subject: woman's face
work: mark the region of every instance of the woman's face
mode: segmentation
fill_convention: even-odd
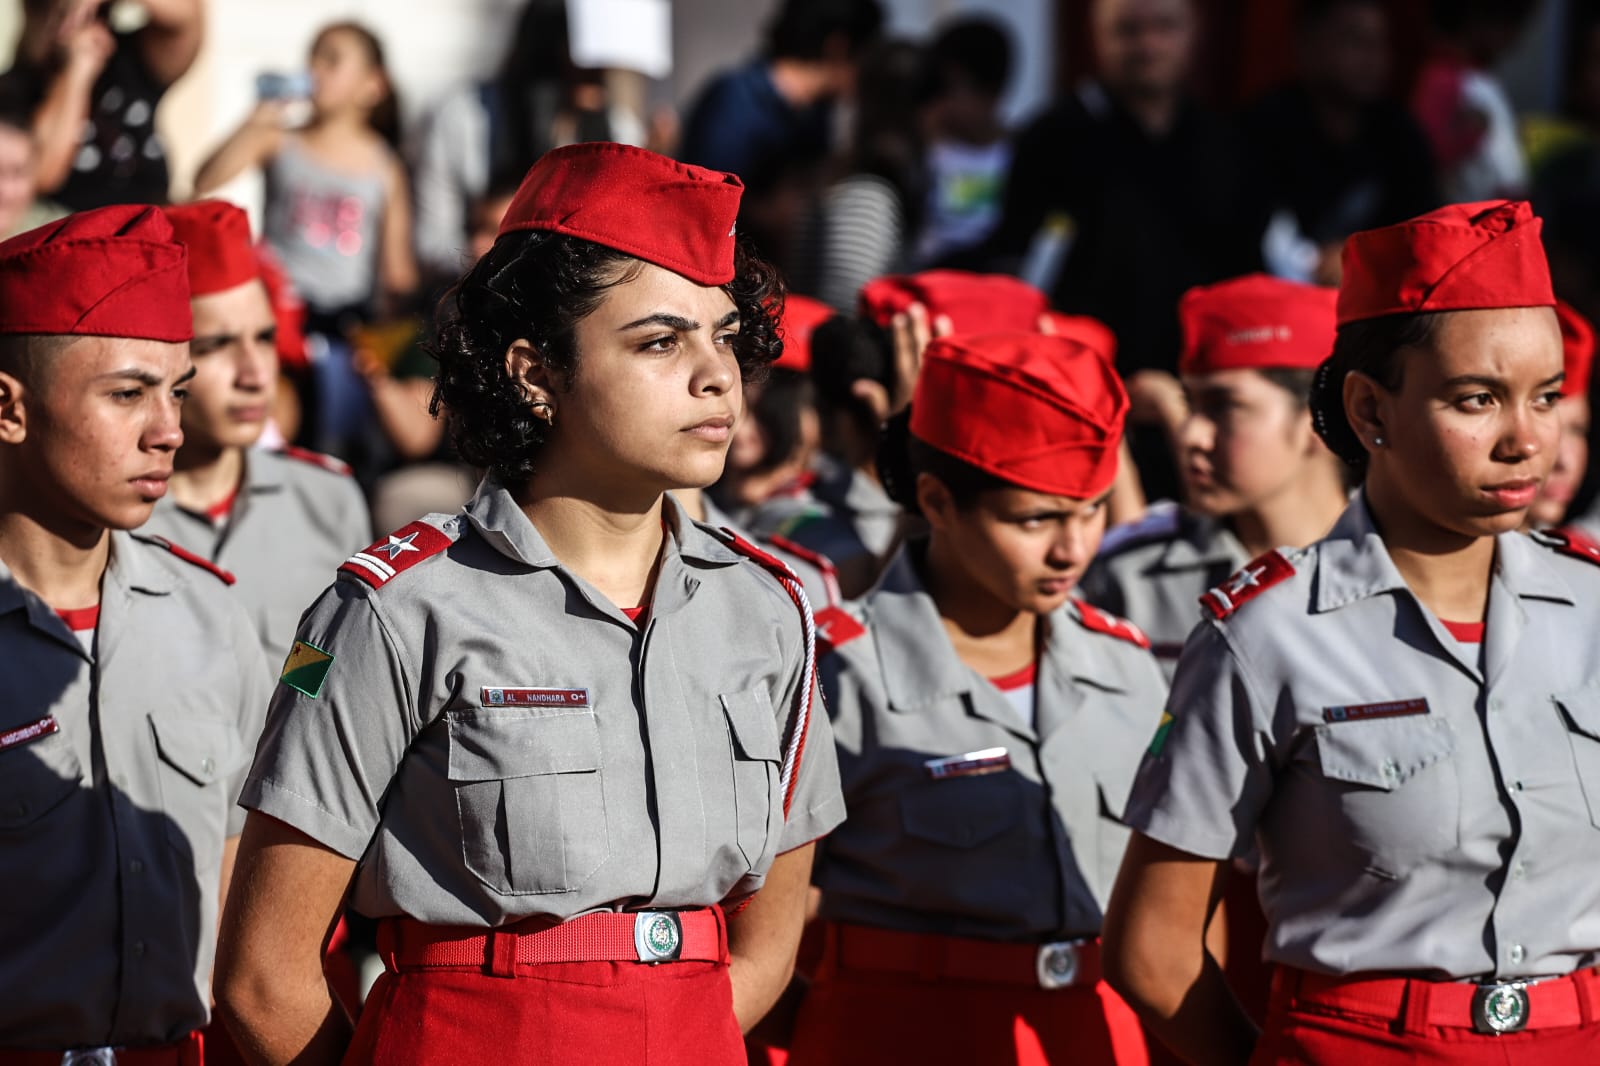
[[[653,264],[640,263],[631,276],[610,289],[598,308],[575,326],[576,366],[571,381],[549,386],[555,426],[540,462],[549,469],[557,466],[608,488],[653,494],[678,488],[705,487],[720,478],[733,430],[742,413],[741,372],[733,345],[739,331],[738,311],[731,297],[719,288],[703,286]]]
[[[354,34],[340,29],[324,33],[316,42],[310,54],[309,71],[312,81],[312,102],[317,111],[324,114],[349,108],[373,108],[381,101],[384,90],[384,81],[364,43]]]
[[[1554,463],[1562,427],[1558,407],[1563,369],[1561,339],[1554,311],[1548,308],[1504,308],[1442,313],[1430,345],[1401,353],[1402,384],[1391,393],[1358,374],[1346,383],[1346,406],[1370,451],[1369,485],[1410,506],[1425,524],[1472,538],[1518,529]],[[1371,448],[1375,436],[1384,438],[1384,445]]]
[[[1225,516],[1248,511],[1290,488],[1303,473],[1306,462],[1322,448],[1315,435],[1308,409],[1286,390],[1254,370],[1234,369],[1185,376],[1183,381],[1190,414],[1181,427],[1178,440],[1182,474],[1189,506],[1208,515]]]
[[[1043,614],[1054,610],[1067,600],[1098,548],[1106,526],[1105,496],[1086,501],[1013,487],[982,492],[969,506],[959,507],[931,474],[919,476],[919,501],[936,538],[942,539],[948,548],[940,557],[957,560],[967,584],[975,585],[998,601],[1016,611]]]
[[[1588,436],[1591,418],[1589,399],[1585,396],[1570,396],[1560,400],[1561,436],[1552,470],[1540,490],[1529,512],[1529,523],[1536,528],[1546,528],[1560,525],[1565,519],[1586,472],[1589,451]]]

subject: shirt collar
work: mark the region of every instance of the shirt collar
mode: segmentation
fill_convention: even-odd
[[[1236,567],[1248,560],[1245,550],[1234,534],[1221,522],[1214,518],[1184,511],[1180,516],[1178,535],[1170,540],[1161,557],[1162,569],[1187,569],[1221,563]]]

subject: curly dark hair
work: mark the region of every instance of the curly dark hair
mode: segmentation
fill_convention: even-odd
[[[519,484],[533,474],[549,427],[532,414],[530,403],[504,368],[509,345],[520,338],[532,344],[561,389],[570,388],[579,370],[575,325],[599,307],[609,289],[636,276],[642,261],[616,250],[580,238],[539,231],[519,231],[502,235],[487,254],[443,297],[429,349],[440,365],[429,409],[435,416],[444,413],[452,440],[463,461],[491,471],[508,484]],[[741,236],[735,248],[735,278],[722,289],[734,300],[741,324],[734,346],[744,383],[759,382],[783,350],[778,328],[785,293],[776,269],[758,256]]]
[[[1331,452],[1349,466],[1358,478],[1364,477],[1368,461],[1367,449],[1350,424],[1344,405],[1343,392],[1345,378],[1352,372],[1364,373],[1391,391],[1403,385],[1403,355],[1408,349],[1429,345],[1437,329],[1441,312],[1397,314],[1352,322],[1338,328],[1332,354],[1316,369],[1307,400],[1315,429]]]

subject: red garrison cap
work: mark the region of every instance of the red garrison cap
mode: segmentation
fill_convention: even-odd
[[[1079,499],[1091,499],[1110,487],[1117,471],[1117,453],[1129,401],[1122,382],[1107,360],[1093,348],[1069,339],[1033,333],[1011,332],[935,339],[926,349],[912,407],[910,431],[918,440],[1022,488]]]
[[[1179,363],[1179,373],[1194,374],[1233,369],[1315,369],[1330,354],[1335,337],[1337,292],[1333,289],[1287,281],[1262,274],[1254,274],[1188,290],[1178,304],[1184,344]]]
[[[164,209],[174,229],[175,238],[185,246],[188,256],[188,272],[191,298],[214,294],[243,285],[260,277],[260,270],[252,242],[248,217],[242,209],[220,200],[203,200]]]
[[[874,279],[863,286],[859,298],[860,314],[881,326],[889,326],[895,314],[906,311],[913,303],[920,303],[927,309],[930,320],[943,316],[949,319],[955,335],[1012,331],[1036,331],[1040,317],[1050,308],[1045,294],[1015,277],[950,270],[932,270],[910,275],[891,275]]]
[[[554,232],[589,240],[662,267],[704,286],[721,286],[734,279],[735,226],[743,186],[738,176],[685,164],[643,149],[609,142],[588,142],[555,149],[542,156],[526,174],[500,225],[499,235],[528,229]]]
[[[1596,344],[1595,332],[1591,323],[1566,301],[1557,301],[1556,311],[1562,334],[1565,378],[1561,390],[1564,397],[1587,396]]]
[[[173,238],[173,229],[162,209],[146,205],[115,205],[73,214],[0,243],[0,333],[112,336],[180,343],[193,338],[185,248]]]
[[[788,294],[785,298],[781,329],[784,346],[781,357],[772,365],[776,368],[786,369],[804,373],[809,371],[811,363],[811,335],[817,327],[837,314],[829,305],[815,299],[798,294]]]
[[[287,370],[302,371],[308,369],[310,364],[305,328],[308,310],[285,271],[268,245],[262,243],[255,246],[254,252],[261,278],[266,288],[273,310],[276,326],[276,349],[281,363]]]
[[[1045,312],[1044,317],[1049,323],[1049,334],[1074,340],[1096,350],[1109,363],[1114,364],[1117,350],[1117,342],[1114,332],[1101,321],[1090,316],[1068,314],[1051,310]]]
[[[1338,325],[1394,314],[1511,307],[1554,306],[1555,300],[1540,234],[1542,224],[1526,201],[1490,201],[1450,205],[1400,224],[1355,233],[1349,237],[1342,252],[1343,278],[1338,299]]]

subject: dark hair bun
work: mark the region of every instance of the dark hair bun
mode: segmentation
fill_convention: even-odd
[[[898,505],[911,514],[920,515],[916,494],[916,475],[911,454],[910,411],[908,406],[904,411],[891,416],[881,428],[876,459],[876,467],[886,494]]]
[[[1344,381],[1349,371],[1336,366],[1336,358],[1331,356],[1320,364],[1312,381],[1308,401],[1315,431],[1332,453],[1349,465],[1357,468],[1365,466],[1368,457],[1366,448],[1349,423],[1344,407],[1343,394]]]

